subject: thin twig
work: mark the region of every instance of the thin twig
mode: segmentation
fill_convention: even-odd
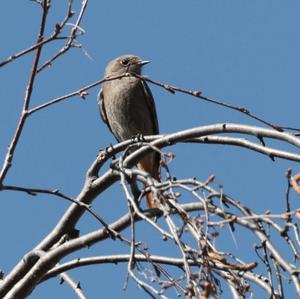
[[[79,26],[87,6],[88,2],[88,0],[83,0],[80,12],[75,24],[74,25],[71,31],[71,35],[66,44],[63,48],[52,57],[48,60],[40,67],[37,69],[37,73],[41,72],[42,70],[51,65],[54,61],[65,53],[72,47],[73,43],[77,36],[77,32],[80,28]]]
[[[26,49],[21,51],[16,54],[12,55],[0,63],[0,68],[9,63],[29,53],[46,44],[52,41],[57,40],[63,40],[68,38],[66,37],[60,37],[59,35],[64,27],[68,21],[73,15],[74,13],[72,10],[72,6],[73,0],[71,0],[70,2],[69,0],[68,10],[66,15],[63,21],[56,25],[55,30],[49,37],[37,43]]]
[[[28,116],[28,110],[31,98],[33,88],[36,76],[37,69],[40,58],[43,45],[41,44],[36,49],[36,53],[34,58],[31,72],[28,84],[27,85],[24,100],[22,112],[15,132],[11,142],[8,148],[7,152],[0,174],[0,185],[2,185],[6,175],[8,171],[12,164],[13,156],[19,140],[27,118]],[[44,40],[44,33],[45,31],[47,14],[48,14],[49,5],[48,1],[43,1],[43,10],[41,22],[39,36],[38,34],[37,44],[41,43]]]

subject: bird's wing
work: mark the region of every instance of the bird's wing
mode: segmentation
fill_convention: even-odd
[[[104,123],[108,126],[109,130],[113,133],[109,124],[106,113],[104,101],[104,97],[103,88],[101,88],[98,94],[98,106],[100,115]]]
[[[157,116],[155,104],[152,93],[150,89],[145,81],[141,80],[141,83],[144,91],[146,104],[150,112],[152,117],[150,118],[154,120],[153,127],[153,133],[156,134],[154,135],[159,134],[159,128]]]
[[[103,121],[103,122],[107,124],[108,123],[105,109],[104,102],[103,88],[101,88],[98,94],[98,106],[100,115]]]
[[[153,133],[155,134],[159,134],[159,128],[156,110],[155,104],[152,93],[150,89],[145,81],[141,80],[145,96],[145,101],[149,111],[152,117],[151,118],[153,121]],[[160,181],[160,176],[159,172],[161,156],[156,150],[156,152],[154,152],[151,159],[155,159],[151,161],[155,164],[150,167],[150,172],[156,179]],[[147,167],[147,164],[149,160],[150,159],[146,157],[145,156],[144,161]],[[148,205],[152,204],[151,203],[150,197],[146,200],[148,200]],[[144,168],[145,165],[141,166]],[[148,169],[145,171],[149,171]]]

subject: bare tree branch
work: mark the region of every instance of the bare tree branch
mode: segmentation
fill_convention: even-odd
[[[43,44],[40,44],[36,49],[36,53],[34,58],[31,72],[28,84],[27,85],[25,94],[24,98],[23,109],[15,133],[11,142],[8,148],[4,163],[0,173],[0,185],[2,185],[4,179],[11,165],[13,158],[14,153],[20,137],[28,115],[28,111],[30,102],[38,65],[40,58],[41,53]],[[43,6],[43,11],[41,21],[40,29],[37,41],[37,44],[41,43],[44,39],[44,35],[46,23],[46,20],[49,8],[49,4],[48,1],[43,1],[42,8]]]
[[[65,273],[61,273],[60,275],[61,279],[61,283],[66,282],[73,290],[78,297],[78,298],[83,299],[87,299],[87,298],[84,294],[81,288],[80,283],[76,283],[69,275],[70,274]]]

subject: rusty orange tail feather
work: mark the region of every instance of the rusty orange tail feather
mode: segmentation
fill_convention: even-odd
[[[138,168],[148,173],[155,179],[160,182],[160,177],[159,168],[160,158],[158,153],[151,153],[142,159],[138,164]],[[148,192],[146,195],[146,201],[148,208],[157,208],[160,206],[159,205],[153,193],[154,192]]]

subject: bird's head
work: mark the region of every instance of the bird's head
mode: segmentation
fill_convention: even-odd
[[[134,55],[123,55],[111,61],[106,68],[105,72],[105,76],[114,76],[123,74],[127,72],[132,72],[140,75],[141,73],[142,66],[150,62],[151,61],[143,60],[139,57]]]

